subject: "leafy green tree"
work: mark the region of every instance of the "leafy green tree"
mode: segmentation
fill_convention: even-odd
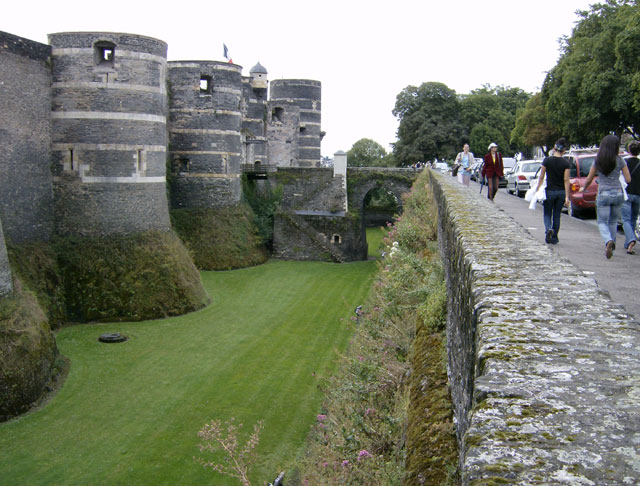
[[[418,161],[426,161],[435,158],[452,158],[455,154],[464,130],[459,118],[459,102],[455,92],[442,83],[434,82],[427,82],[418,87],[408,86],[397,95],[395,107],[392,112],[399,120],[399,127],[397,133],[398,140],[393,146],[393,153],[399,165],[408,165]]]
[[[387,155],[386,150],[379,144],[372,139],[362,138],[353,144],[352,148],[347,153],[347,162],[350,167],[379,167],[384,165],[384,160]]]
[[[511,144],[520,148],[529,147],[540,146],[546,155],[555,142],[561,135],[549,122],[545,104],[542,93],[535,93],[526,104],[524,109],[520,110],[516,118],[516,122],[511,134]]]
[[[504,155],[511,155],[511,153],[507,151],[505,152],[504,147],[508,147],[507,142],[500,130],[486,123],[480,123],[475,125],[471,131],[469,139],[470,147],[476,157],[481,157],[488,152],[488,145],[493,142],[498,144],[499,150]]]
[[[506,155],[513,155],[519,147],[515,144],[510,144],[511,132],[515,125],[516,115],[519,110],[523,109],[530,95],[521,89],[501,86],[495,87],[486,84],[481,88],[473,91],[468,95],[463,96],[460,102],[461,119],[469,134],[470,147],[474,154],[485,154],[490,141],[498,144],[502,153]],[[487,135],[494,138],[487,140]]]
[[[591,9],[578,12],[581,18],[574,29],[570,38],[564,39],[561,49],[562,54],[557,64],[547,75],[542,90],[550,123],[571,140],[585,145],[599,142],[602,136],[612,132],[620,136],[625,132],[638,139],[640,127],[640,12],[640,5],[634,0],[608,0],[604,3],[592,5]]]

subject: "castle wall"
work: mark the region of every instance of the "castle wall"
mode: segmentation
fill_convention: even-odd
[[[241,67],[233,64],[209,61],[181,61],[169,63],[168,75],[171,103],[169,119],[170,155],[173,173],[172,194],[172,208],[211,208],[234,205],[240,201],[241,191],[240,173],[243,149],[241,133],[242,119],[241,109],[242,87]]]
[[[71,234],[91,236],[170,229],[166,193],[166,123],[167,101],[165,81],[167,44],[159,40],[130,34],[96,33],[61,33],[48,35],[52,50],[52,169],[54,180],[56,231],[62,235]]]
[[[10,294],[13,289],[11,269],[10,269],[4,236],[1,223],[0,224],[0,298]]]
[[[4,32],[0,32],[0,129],[0,216],[6,237],[16,243],[27,241],[47,241],[52,233],[53,225],[52,202],[53,198],[50,162],[51,93],[50,89],[51,77],[49,63],[51,51],[49,46],[18,37]]]
[[[321,159],[321,142],[322,138],[321,127],[321,85],[319,81],[299,79],[272,80],[270,95],[271,105],[275,106],[279,103],[289,103],[299,107],[299,122],[297,138],[296,165],[302,167],[319,167]]]
[[[267,115],[267,106],[266,89],[262,89],[254,90],[250,78],[244,76],[242,85],[243,89],[242,101],[241,105],[242,109],[242,133],[244,141],[244,152],[243,163],[252,164],[258,162],[262,164],[268,164],[269,162],[267,147],[266,127]]]
[[[267,110],[267,129],[268,149],[269,159],[270,163],[279,167],[299,167],[299,153],[298,147],[300,120],[300,110],[298,106],[292,102],[280,100],[281,101],[270,101]]]

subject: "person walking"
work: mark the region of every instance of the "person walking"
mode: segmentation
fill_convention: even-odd
[[[552,155],[545,158],[542,163],[536,193],[540,189],[546,177],[547,183],[545,191],[545,199],[543,202],[543,218],[545,229],[545,241],[549,244],[556,244],[559,242],[558,235],[560,227],[560,220],[563,206],[569,206],[569,189],[570,163],[562,157],[567,148],[567,143],[565,138],[560,138],[555,143]]]
[[[626,189],[628,198],[623,204],[622,209],[622,218],[625,237],[625,242],[624,246],[628,254],[635,254],[634,247],[637,243],[635,230],[640,209],[640,160],[638,156],[640,152],[640,141],[632,141],[628,146],[628,151],[632,157],[627,157],[626,161],[631,180]]]
[[[598,178],[598,190],[596,202],[598,229],[605,243],[605,255],[607,259],[611,258],[616,245],[617,223],[621,213],[622,205],[624,201],[623,189],[620,180],[620,174],[622,173],[627,184],[631,182],[629,171],[626,162],[618,155],[620,142],[619,138],[614,135],[607,135],[602,139],[594,162],[588,174],[585,184],[579,191],[583,193],[589,186],[597,174]]]
[[[488,197],[492,202],[498,190],[500,177],[504,177],[504,169],[502,155],[497,150],[498,146],[494,143],[491,143],[488,148],[489,152],[484,157],[484,163],[482,171],[482,176],[486,178],[488,189]]]
[[[456,164],[460,164],[460,168],[462,169],[462,182],[467,188],[470,184],[471,171],[471,167],[474,161],[475,161],[474,156],[469,150],[470,148],[468,143],[463,144],[463,151],[457,154],[455,161]]]

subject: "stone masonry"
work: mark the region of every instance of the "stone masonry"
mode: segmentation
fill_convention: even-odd
[[[0,297],[4,297],[12,293],[13,287],[11,270],[9,264],[5,242],[1,224],[0,225]]]
[[[0,216],[6,238],[16,243],[33,240],[48,241],[53,227],[53,201],[50,147],[51,143],[51,96],[50,47],[0,31]]]
[[[448,307],[447,338],[450,382],[460,451],[460,462],[463,485],[513,484],[518,485],[636,485],[640,476],[640,326],[591,279],[586,277],[571,264],[540,244],[521,227],[486,199],[447,178],[432,172],[431,181],[439,212],[439,240],[445,268],[449,300]]]

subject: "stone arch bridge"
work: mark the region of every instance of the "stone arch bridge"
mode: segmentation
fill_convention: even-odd
[[[341,262],[367,259],[367,246],[363,212],[366,195],[375,188],[383,188],[393,193],[401,210],[403,193],[408,193],[420,170],[396,168],[348,168],[345,174],[330,168],[280,168],[268,178],[283,187],[283,196],[281,208],[274,218],[274,254],[283,259],[306,260],[321,260]]]

